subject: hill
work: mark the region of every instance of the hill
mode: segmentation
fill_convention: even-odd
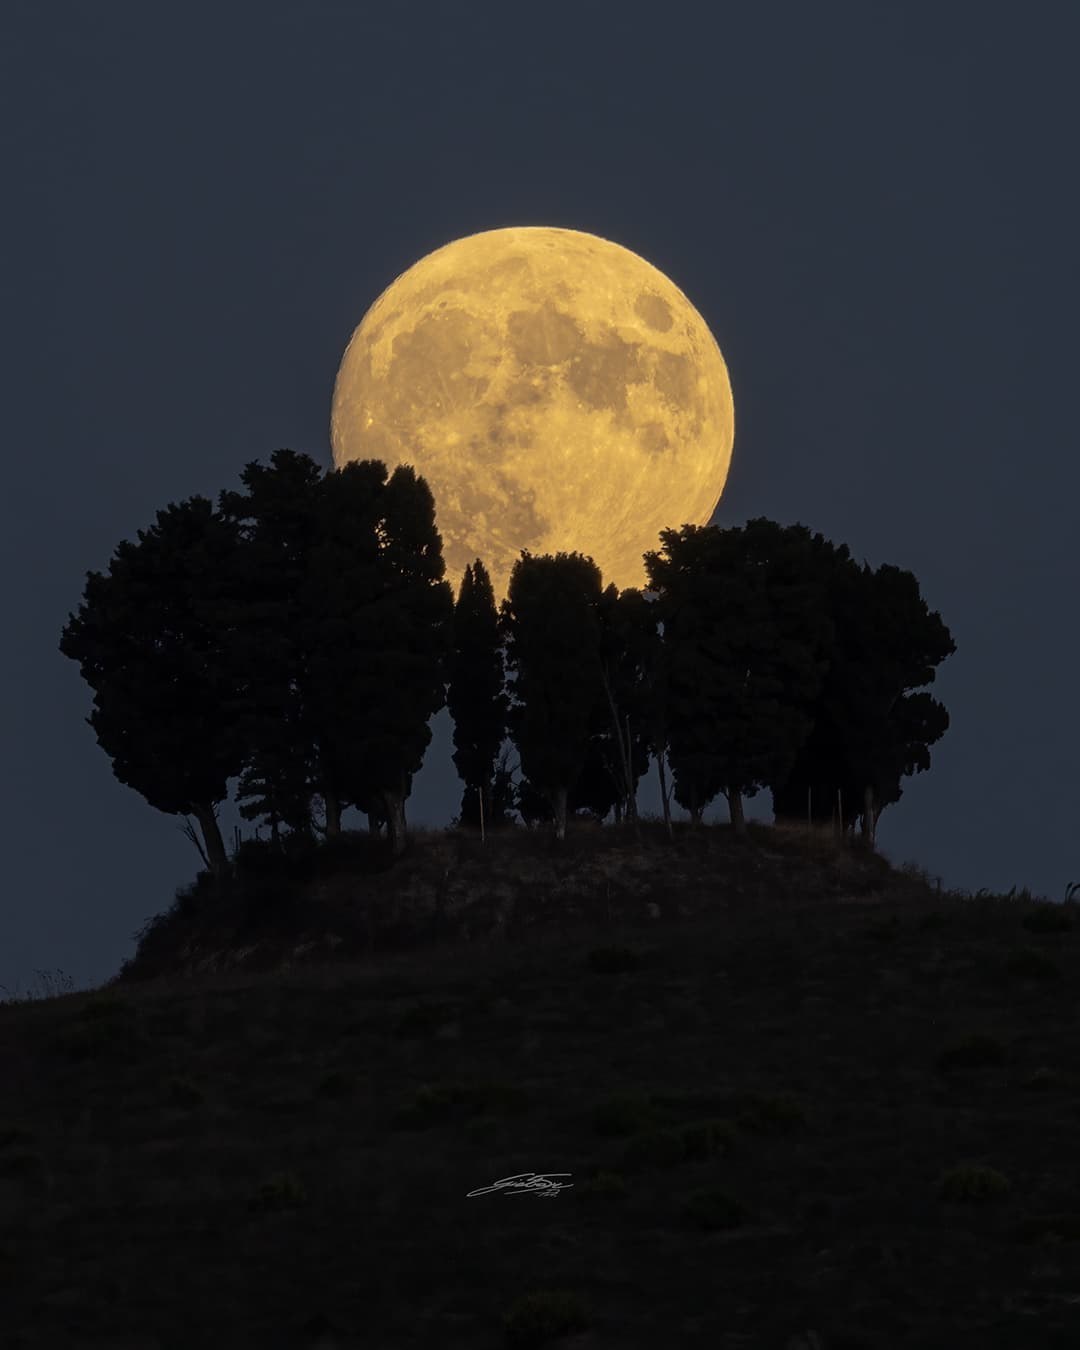
[[[372,1350],[689,1347],[833,1350],[899,1346],[1062,1347],[1080,1342],[1080,1192],[1073,1152],[1080,1099],[1075,1059],[1080,942],[1069,905],[937,891],[915,872],[825,837],[753,824],[742,841],[725,826],[678,830],[673,843],[650,821],[639,851],[620,830],[578,831],[561,851],[526,830],[480,840],[450,833],[421,836],[393,867],[369,840],[350,839],[300,877],[251,879],[216,897],[203,880],[145,930],[135,956],[105,989],[0,1006],[0,1323],[4,1347],[368,1347]],[[527,1190],[494,1184],[533,1173]]]

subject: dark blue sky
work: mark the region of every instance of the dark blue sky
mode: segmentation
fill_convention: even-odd
[[[87,724],[91,693],[56,644],[86,579],[166,503],[236,485],[243,465],[286,445],[330,465],[328,424],[333,378],[351,332],[382,288],[428,251],[471,232],[515,224],[550,224],[593,232],[639,252],[683,289],[711,326],[728,362],[737,409],[734,462],[715,522],[731,526],[757,515],[809,525],[868,561],[910,568],[958,643],[932,690],[950,709],[952,728],[880,823],[880,846],[893,860],[915,859],[955,887],[1028,885],[1056,899],[1079,873],[1076,681],[1076,536],[1077,54],[1080,11],[1067,5],[798,3],[366,5],[322,2],[207,5],[8,3],[0,20],[4,434],[3,885],[0,894],[0,985],[29,987],[36,969],[63,969],[81,985],[108,977],[132,950],[131,934],[193,876],[199,860],[178,826],[117,781]],[[460,800],[444,713],[407,810],[411,823],[446,824]],[[766,792],[749,803],[751,818],[771,817]],[[653,778],[640,804],[659,809]]]

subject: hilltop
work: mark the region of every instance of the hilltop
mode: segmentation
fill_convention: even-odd
[[[938,891],[916,872],[824,836],[752,824],[740,840],[726,827],[678,828],[674,845],[649,821],[640,853],[623,831],[577,831],[560,850],[525,830],[481,841],[452,833],[422,835],[392,867],[371,840],[349,839],[308,878],[272,878],[216,897],[202,880],[146,929],[135,956],[107,989],[0,1007],[0,1296],[5,1350],[98,1346],[121,1350],[316,1346],[379,1350],[655,1350],[655,1346],[767,1350],[1068,1347],[1080,1342],[1080,1193],[1074,1159],[1080,1083],[1075,1061],[1080,944],[1072,906]],[[490,1187],[522,1173],[542,1173],[549,1194]]]
[[[140,933],[137,951],[115,979],[120,984],[155,976],[283,969],[344,961],[379,952],[428,948],[498,936],[511,942],[528,939],[538,931],[651,920],[677,922],[748,905],[797,905],[832,898],[871,902],[928,894],[928,881],[915,870],[894,869],[876,853],[838,842],[829,830],[751,825],[742,840],[726,828],[675,825],[673,841],[658,820],[642,821],[640,848],[628,826],[601,826],[575,819],[561,844],[546,831],[514,827],[480,836],[479,831],[412,831],[406,855],[393,860],[386,843],[364,831],[349,832],[291,869],[265,845],[241,854],[236,885],[216,890],[208,872],[180,892],[171,909],[152,918]]]

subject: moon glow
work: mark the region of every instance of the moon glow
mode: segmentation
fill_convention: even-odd
[[[456,240],[427,255],[393,281],[368,310],[349,342],[337,375],[331,410],[331,441],[335,468],[363,458],[413,466],[431,486],[449,579],[457,595],[466,565],[480,557],[491,575],[497,603],[506,595],[511,571],[523,548],[534,554],[576,550],[594,557],[606,585],[646,587],[642,553],[659,546],[659,530],[709,522],[727,479],[733,445],[734,409],[727,367],[707,324],[680,289],[647,261],[618,244],[583,232],[551,227],[519,227],[487,231]]]

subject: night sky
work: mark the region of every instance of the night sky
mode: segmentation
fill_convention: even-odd
[[[820,531],[866,562],[910,568],[957,641],[930,691],[947,705],[953,726],[878,825],[881,851],[966,889],[1024,887],[1058,900],[1080,871],[1076,690],[1078,663],[1075,407],[1078,206],[1076,57],[1080,10],[1067,5],[937,4],[409,4],[56,4],[7,0],[0,25],[4,382],[2,775],[3,873],[0,885],[0,985],[28,989],[38,969],[66,971],[79,987],[106,979],[133,950],[132,935],[201,865],[181,826],[118,782],[87,724],[92,694],[57,643],[86,579],[169,502],[237,487],[243,464],[289,446],[328,466],[332,384],[350,334],[381,290],[420,257],[457,237],[506,225],[547,224],[592,232],[630,248],[669,275],[707,319],[728,363],[736,406],[734,461],[714,522],[729,527],[760,515]],[[444,711],[406,811],[410,824],[446,825],[461,799]],[[638,796],[643,811],[660,810],[654,768]],[[750,819],[772,819],[765,791],[747,803]],[[220,813],[227,842],[238,816],[229,804]],[[722,797],[705,819],[727,819]]]

